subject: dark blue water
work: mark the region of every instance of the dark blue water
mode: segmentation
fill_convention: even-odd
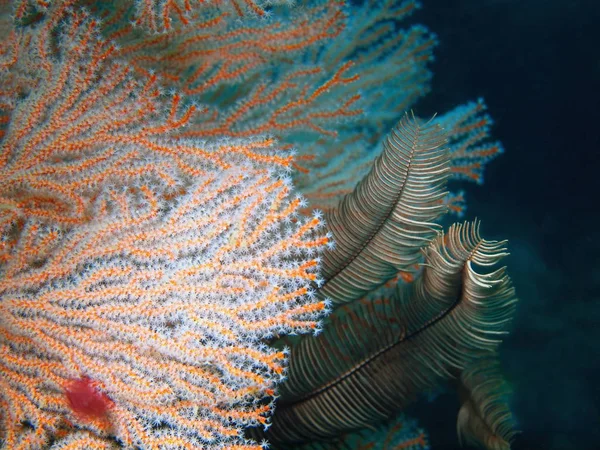
[[[466,218],[482,218],[482,233],[487,238],[509,238],[511,255],[507,262],[521,301],[513,332],[502,348],[503,362],[515,392],[514,409],[521,432],[513,449],[600,449],[600,201],[600,1],[426,0],[414,19],[438,34],[440,43],[432,69],[434,73],[432,93],[416,106],[421,115],[448,109],[466,99],[483,96],[496,123],[492,135],[503,142],[506,153],[487,166],[485,186],[466,186],[469,206]],[[436,402],[418,407],[421,424],[430,431],[432,449],[455,449],[454,423],[447,421],[447,409],[457,408],[454,396],[444,395]]]

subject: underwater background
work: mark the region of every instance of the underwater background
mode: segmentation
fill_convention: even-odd
[[[511,256],[506,260],[520,300],[512,332],[501,347],[502,362],[514,390],[513,406],[520,433],[513,444],[513,449],[600,449],[600,259],[599,200],[600,140],[598,131],[600,119],[600,1],[428,0],[414,16],[415,22],[425,24],[438,35],[439,43],[431,69],[434,73],[431,92],[415,106],[421,116],[446,110],[465,98],[484,97],[494,122],[493,136],[504,144],[505,153],[487,166],[484,184],[480,186],[464,185],[468,200],[466,218],[482,218],[483,233],[491,238],[508,238]],[[432,449],[452,449],[456,447],[454,423],[443,419],[445,408],[457,408],[454,394],[446,394],[429,405],[418,404],[419,424],[429,431]]]
[[[427,74],[419,81],[429,86],[421,92],[419,83],[408,84],[418,95],[407,88],[405,100],[420,118],[445,113],[468,100],[483,98],[493,122],[490,139],[501,142],[504,153],[486,164],[483,184],[450,182],[450,187],[464,190],[467,201],[463,220],[481,219],[483,235],[488,239],[508,239],[510,255],[505,261],[519,300],[511,331],[500,347],[503,372],[513,392],[511,406],[519,432],[510,448],[540,450],[600,449],[600,297],[599,158],[598,124],[600,117],[600,1],[424,0],[407,22],[411,25],[421,24],[436,36],[433,61],[427,64]],[[456,418],[460,406],[453,390],[445,389],[426,393],[405,411],[408,425],[424,430],[430,448],[443,450],[458,449]],[[201,83],[189,85],[203,93],[182,108],[192,109],[211,100],[225,111],[233,104],[243,110],[243,96],[252,94],[251,83],[260,79],[257,72],[236,86],[204,95]],[[385,111],[385,104],[398,100],[382,89],[369,105],[383,108],[370,110],[366,120],[355,127],[382,132],[390,127],[385,121],[397,121],[396,111]],[[304,54],[305,58],[326,66],[339,46]],[[282,132],[284,142],[302,148],[305,129]],[[48,49],[66,51],[62,34],[51,32]],[[256,112],[245,118],[258,129],[262,119],[267,116],[256,101]],[[278,85],[286,73],[283,65],[270,67],[273,87]],[[232,126],[223,133],[233,139],[246,138],[244,126]],[[201,123],[190,132],[200,137],[218,133]],[[321,99],[325,112],[337,100],[335,88],[329,98],[329,89]],[[171,120],[181,105],[173,87],[164,97],[172,96]],[[102,11],[111,9],[109,2],[82,1]],[[150,427],[157,434],[171,427],[159,420]],[[250,349],[273,336],[272,331],[247,344]],[[334,123],[351,136],[353,121]],[[414,447],[389,445],[390,449],[424,448],[428,445],[422,439]],[[360,19],[348,9],[349,22],[360,29]],[[88,390],[93,382],[85,376],[75,381]],[[24,28],[41,19],[34,14],[24,20]],[[351,441],[345,448],[363,449],[372,447]],[[55,26],[70,26],[77,30],[77,21],[70,19]],[[123,97],[126,101],[147,90],[140,88]],[[107,35],[118,21],[105,21]],[[360,52],[352,50],[340,59],[358,57]],[[269,147],[273,142],[257,141],[252,145]],[[359,10],[364,1],[348,2]],[[179,69],[165,64],[165,73]],[[109,434],[111,445],[119,441]],[[325,81],[317,76],[310,83]],[[350,164],[341,167],[351,172]],[[226,414],[223,421],[232,425]],[[187,67],[181,73],[191,75]],[[165,325],[169,332],[174,323]]]

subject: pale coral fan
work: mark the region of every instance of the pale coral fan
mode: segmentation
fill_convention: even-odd
[[[125,7],[134,11],[132,23],[136,26],[144,28],[154,33],[160,33],[167,32],[177,27],[190,25],[197,10],[207,7],[217,8],[234,14],[239,17],[262,17],[268,15],[266,7],[274,4],[289,3],[291,0],[271,0],[265,1],[257,0],[132,0],[120,1]],[[73,0],[14,0],[14,18],[21,19],[32,11],[46,11],[49,7],[59,4],[73,3]],[[1,0],[0,7],[4,3],[9,3],[9,0]]]
[[[269,14],[267,6],[284,3],[291,3],[293,0],[208,0],[134,0],[135,14],[135,24],[144,27],[153,32],[166,32],[179,26],[187,26],[193,24],[194,14],[200,8],[208,6],[232,13],[241,18],[252,17],[264,17]]]
[[[331,2],[317,2],[304,8],[282,8],[272,21],[256,18],[246,18],[242,21],[232,20],[231,14],[218,8],[202,8],[192,19],[193,26],[181,28],[156,36],[127,25],[127,20],[133,16],[126,10],[119,17],[110,3],[99,7],[98,14],[107,16],[105,34],[116,37],[120,45],[117,55],[128,59],[140,73],[151,71],[203,108],[207,114],[197,117],[181,135],[205,138],[215,136],[245,137],[265,132],[274,133],[281,137],[298,130],[329,134],[328,125],[340,117],[356,115],[359,109],[352,107],[358,96],[341,87],[357,79],[357,75],[347,76],[349,64],[343,64],[331,71],[305,60],[304,55],[334,41],[343,29],[345,17],[341,1]],[[332,102],[326,93],[331,90],[339,94]]]
[[[459,106],[434,119],[440,126],[445,129],[449,137],[448,147],[451,160],[451,178],[457,180],[465,180],[482,184],[484,179],[484,165],[504,152],[504,148],[499,141],[490,141],[490,129],[493,122],[491,118],[486,112],[487,108],[482,98]]]
[[[185,126],[195,111],[195,106],[181,107],[179,95],[165,96],[157,85],[155,76],[144,79],[134,78],[131,69],[127,64],[110,60],[114,47],[98,37],[97,22],[85,14],[76,14],[58,26],[55,22],[63,16],[58,11],[26,36],[14,33],[6,46],[7,60],[15,61],[1,78],[6,89],[1,98],[6,106],[6,128],[1,146],[0,165],[0,226],[4,229],[5,239],[2,243],[0,258],[7,259],[19,235],[19,230],[27,218],[43,219],[47,223],[68,226],[84,223],[92,217],[89,207],[99,188],[110,183],[126,184],[141,177],[159,179],[175,192],[184,187],[185,181],[199,174],[201,166],[228,167],[232,164],[224,160],[226,155],[238,154],[269,167],[283,167],[291,164],[291,156],[281,152],[276,156],[270,139],[259,139],[252,142],[208,143],[195,140],[172,140],[170,135]],[[161,166],[147,159],[149,155],[166,157]],[[58,42],[52,42],[51,33],[59,34]],[[165,170],[167,164],[173,171]]]
[[[354,109],[360,108],[360,113],[349,117],[338,117],[331,119],[330,135],[308,137],[304,134],[292,133],[285,138],[301,147],[300,162],[305,170],[297,178],[297,185],[314,205],[323,209],[333,208],[347,193],[352,191],[354,184],[368,172],[375,155],[381,151],[379,145],[387,132],[404,112],[414,105],[416,101],[429,92],[432,75],[428,67],[433,59],[432,52],[437,43],[435,35],[421,25],[408,26],[407,21],[416,9],[420,8],[420,3],[412,0],[402,1],[388,0],[384,1],[368,1],[357,5],[347,6],[345,10],[347,18],[339,38],[307,54],[305,58],[312,64],[324,66],[329,73],[339,66],[351,63],[347,76],[358,76],[353,82],[330,91],[323,101],[334,103],[350,93],[360,96],[354,103]]]
[[[253,400],[272,393],[277,379],[282,375],[285,355],[261,344],[261,339],[276,333],[313,329],[325,303],[311,303],[310,281],[316,278],[317,262],[311,258],[327,240],[314,235],[320,220],[311,219],[281,227],[296,211],[299,201],[289,199],[287,182],[263,171],[229,169],[200,176],[186,195],[167,203],[143,184],[136,193],[110,192],[98,199],[94,221],[63,237],[61,246],[40,266],[26,264],[25,255],[35,251],[36,225],[27,225],[17,255],[24,255],[7,263],[0,283],[2,394],[2,434],[5,448],[24,448],[41,445],[53,434],[74,424],[100,436],[113,435],[126,444],[149,449],[166,442],[184,447],[244,443],[238,434],[241,425],[264,423],[271,406],[258,404]],[[81,377],[93,379],[114,404],[105,418],[85,420],[73,413],[63,392],[68,382]]]
[[[86,13],[66,10],[60,5],[31,28],[13,35],[5,48],[13,49],[17,59],[1,76],[23,89],[3,92],[9,106],[0,162],[0,217],[2,228],[2,263],[0,267],[0,440],[1,448],[105,448],[119,442],[129,448],[260,448],[240,435],[244,425],[265,424],[273,404],[263,398],[273,395],[284,371],[286,354],[266,347],[263,340],[276,334],[317,330],[327,302],[317,302],[310,285],[318,279],[319,253],[329,239],[319,231],[323,224],[319,216],[301,218],[297,212],[305,200],[293,195],[289,171],[292,156],[265,137],[241,140],[225,139],[209,143],[196,140],[173,140],[169,134],[187,124],[196,107],[181,108],[179,95],[162,95],[154,77],[134,79],[127,65],[110,59],[113,47],[98,36],[97,22]]]

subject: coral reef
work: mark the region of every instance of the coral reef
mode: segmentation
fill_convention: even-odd
[[[320,1],[290,4],[244,0],[202,2],[184,1],[0,0],[0,232],[0,444],[2,448],[252,448],[333,441],[366,426],[380,428],[383,439],[399,448],[426,448],[424,432],[398,433],[399,422],[383,425],[422,391],[453,379],[460,393],[459,436],[490,449],[507,448],[514,432],[495,352],[510,321],[516,299],[503,268],[484,273],[474,268],[494,266],[504,255],[504,243],[481,239],[478,224],[455,225],[444,235],[438,222],[448,210],[461,214],[465,198],[445,190],[449,178],[481,182],[484,165],[502,151],[500,143],[488,143],[490,121],[482,101],[470,103],[426,122],[408,113],[396,126],[401,113],[428,91],[434,36],[423,26],[401,27],[418,2],[374,1],[359,5]],[[361,447],[361,437],[342,444]]]

